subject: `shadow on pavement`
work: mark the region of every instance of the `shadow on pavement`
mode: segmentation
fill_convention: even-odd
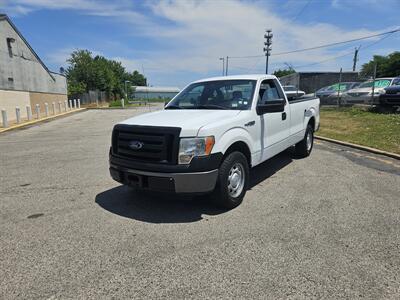
[[[95,202],[103,208],[115,214],[140,221],[152,223],[186,223],[199,221],[203,219],[202,215],[217,215],[226,212],[226,210],[219,209],[209,200],[207,196],[197,197],[193,197],[170,194],[144,192],[137,192],[125,186],[119,186],[97,194]]]
[[[250,185],[249,189],[250,189],[267,179],[283,168],[289,164],[295,159],[296,159],[292,150],[293,149],[289,149],[285,151],[270,159],[251,169],[250,178]]]
[[[144,192],[137,192],[125,186],[119,186],[98,194],[95,199],[96,203],[107,211],[124,217],[150,223],[186,223],[199,221],[203,219],[202,215],[218,215],[226,212],[226,210],[219,209],[213,203],[209,196],[205,195],[200,197],[180,196],[180,195],[156,193]],[[288,150],[265,162],[257,166],[251,170],[250,189],[271,176],[293,161],[293,154]]]

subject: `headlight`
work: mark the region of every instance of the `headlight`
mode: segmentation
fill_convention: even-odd
[[[181,138],[180,143],[178,161],[179,164],[189,164],[194,156],[206,156],[210,154],[215,142],[213,135],[208,137],[188,138]]]
[[[373,94],[374,96],[378,96],[378,95],[386,93],[385,92],[385,90],[375,90]],[[372,91],[370,91],[368,95],[371,96],[372,96]]]

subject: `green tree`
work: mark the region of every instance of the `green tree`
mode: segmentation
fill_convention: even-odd
[[[372,60],[367,63],[363,64],[360,71],[360,77],[369,77],[373,76],[374,68],[375,63],[377,67],[376,77],[392,77],[400,75],[400,52],[396,51],[386,56],[374,55]]]
[[[289,67],[288,69],[281,69],[283,70],[279,69],[274,71],[273,75],[274,75],[279,78],[284,76],[292,74],[296,72],[293,68]]]
[[[99,55],[94,57],[90,51],[86,50],[77,50],[72,52],[70,57],[67,61],[69,65],[65,73],[67,77],[68,85],[68,94],[70,95],[83,93],[92,90],[98,90],[106,92],[108,98],[113,99],[117,98],[124,94],[124,84],[126,80],[130,81],[130,85],[135,85],[137,86],[146,85],[146,78],[137,71],[129,72],[122,66],[121,62],[111,60]]]

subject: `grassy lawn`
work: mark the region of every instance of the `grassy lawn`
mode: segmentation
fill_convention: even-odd
[[[400,154],[400,114],[381,114],[362,110],[358,108],[321,108],[321,123],[320,130],[317,135],[371,147]]]

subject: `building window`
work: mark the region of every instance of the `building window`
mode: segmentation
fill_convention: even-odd
[[[13,83],[14,81],[14,79],[10,77],[9,76],[8,81],[9,83]]]
[[[7,40],[7,44],[9,55],[12,59],[13,55],[12,48],[12,43],[16,42],[15,41],[15,39],[10,37],[9,37],[5,40]]]

